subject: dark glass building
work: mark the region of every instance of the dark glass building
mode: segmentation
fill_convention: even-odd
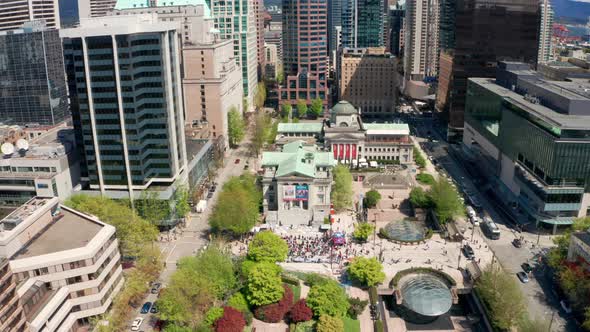
[[[514,213],[516,221],[524,224],[528,223],[553,227],[572,224],[574,218],[587,216],[590,199],[590,94],[590,85],[585,81],[573,82],[551,81],[546,80],[523,64],[500,62],[497,78],[469,78],[468,83],[465,112],[465,126],[463,141],[475,164],[488,178],[495,193]]]
[[[84,157],[82,176],[87,178],[90,190],[98,190],[114,198],[138,195],[140,190],[157,188],[163,200],[173,196],[173,183],[185,174],[186,162],[186,148],[184,134],[184,120],[181,94],[178,38],[174,24],[159,22],[151,16],[115,16],[84,21],[80,27],[61,30],[75,131]]]
[[[54,30],[48,30],[39,22],[30,22],[22,29],[4,32],[0,32],[0,122],[21,125],[36,123],[43,125],[55,125],[68,119],[70,115],[68,106],[62,47],[58,31]]]
[[[536,65],[539,32],[540,8],[537,0],[443,0],[441,7],[441,54],[436,109],[447,114],[449,140],[454,141],[460,140],[463,126],[467,81],[468,77],[494,77],[497,62],[503,60],[515,60]]]
[[[350,0],[344,11],[342,22],[342,46],[349,48],[358,48],[377,47],[384,46],[384,20],[385,16],[384,9],[384,0]]]
[[[397,57],[402,57],[403,54],[400,43],[403,37],[402,35],[405,13],[404,5],[397,4],[393,7],[390,7],[389,12],[389,39],[390,37],[389,46],[389,50],[391,54]]]

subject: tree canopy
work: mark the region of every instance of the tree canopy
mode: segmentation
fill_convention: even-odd
[[[372,208],[376,206],[380,200],[381,199],[381,195],[378,190],[372,189],[366,193],[364,199],[363,198],[363,203],[366,208]]]
[[[245,136],[245,131],[246,127],[245,122],[242,115],[235,106],[232,106],[228,113],[228,132],[229,144],[233,146],[237,146],[241,142]]]
[[[322,115],[323,111],[323,103],[321,99],[319,98],[317,98],[312,101],[309,113],[313,118],[317,118]]]
[[[251,143],[251,151],[257,158],[264,145],[269,139],[269,135],[271,134],[272,124],[272,120],[270,116],[261,112],[256,115],[254,123],[254,128],[253,135]]]
[[[257,89],[254,98],[254,104],[256,108],[260,111],[264,106],[267,95],[266,91],[266,87],[264,83],[262,82],[257,85]]]
[[[458,193],[444,178],[441,178],[432,184],[429,194],[434,206],[434,210],[440,222],[444,223],[456,217],[463,215],[465,207]]]
[[[349,305],[347,296],[343,288],[336,281],[329,279],[317,283],[312,286],[309,292],[306,300],[308,305],[314,312],[315,316],[321,316],[325,315],[337,317],[344,317],[348,311]]]
[[[160,199],[158,192],[146,190],[141,193],[140,198],[135,200],[134,203],[135,208],[138,214],[139,215],[148,221],[156,225],[161,222],[167,219],[170,215],[171,210],[169,201]]]
[[[425,168],[426,166],[426,161],[424,157],[418,148],[414,146],[413,148],[413,152],[414,160],[416,164],[419,168]]]
[[[244,174],[239,177],[233,177],[224,185],[217,202],[209,218],[209,224],[214,232],[229,232],[235,235],[239,235],[249,232],[259,219],[259,205],[262,198],[261,193],[256,184],[256,178],[252,175]]]
[[[263,231],[256,234],[253,238],[248,247],[248,255],[249,259],[259,262],[272,262],[272,263],[284,261],[287,257],[288,251],[289,249],[287,243],[279,236],[270,231]]]
[[[292,115],[292,106],[289,104],[283,104],[281,107],[281,116],[282,118],[287,120],[288,123]]]
[[[376,285],[380,283],[385,279],[385,275],[382,264],[375,258],[357,257],[353,259],[348,268],[348,272],[351,278],[357,281],[363,285],[371,287]]]
[[[353,232],[353,237],[358,241],[362,242],[366,242],[370,235],[374,232],[375,226],[371,224],[367,223],[357,223]]]
[[[282,298],[284,291],[281,278],[280,276],[281,268],[274,263],[266,262],[260,262],[251,267],[248,272],[246,286],[246,297],[251,305],[260,306],[277,302]]]
[[[300,118],[305,118],[307,114],[308,110],[308,107],[305,100],[299,99],[297,102],[297,117]]]
[[[419,208],[428,208],[432,206],[432,201],[430,197],[426,191],[420,187],[414,187],[411,191],[409,197],[410,203],[411,201],[412,206]]]
[[[346,166],[342,165],[338,165],[334,168],[333,175],[334,183],[332,187],[331,197],[335,209],[339,211],[352,206],[352,198],[353,194],[352,185],[352,176],[349,170]]]
[[[185,185],[180,186],[176,189],[175,196],[175,207],[176,217],[181,218],[186,217],[190,210],[190,206],[189,202],[190,198],[190,194],[189,191]]]

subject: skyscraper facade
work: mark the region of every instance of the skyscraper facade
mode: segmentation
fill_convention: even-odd
[[[405,12],[405,5],[396,4],[395,6],[390,7],[389,12],[388,30],[389,32],[389,50],[391,54],[397,57],[402,57],[402,45],[404,29],[403,28],[404,24]]]
[[[420,81],[427,77],[436,77],[438,73],[439,41],[439,0],[408,0],[406,3],[406,13],[404,22],[405,26],[404,71],[406,81],[413,80]]]
[[[554,13],[553,9],[549,0],[543,0],[540,4],[540,11],[541,15],[540,22],[539,41],[538,58],[538,63],[546,63],[553,59],[553,46],[552,39],[553,29]]]
[[[257,48],[258,66],[258,70],[259,74],[258,79],[261,80],[264,74],[265,69],[264,38],[264,5],[263,0],[254,0],[254,9],[256,16],[256,30]]]
[[[234,52],[239,65],[242,71],[243,87],[244,94],[251,102],[255,92],[258,81],[257,65],[258,67],[258,47],[256,17],[256,12],[254,2],[255,0],[238,0],[234,1],[216,0],[206,0],[212,12],[215,19],[215,26],[220,32],[221,39],[232,39],[234,42]]]
[[[343,17],[345,13],[350,0],[333,0],[328,2],[328,33],[329,41],[328,39],[330,57],[332,57],[341,45],[341,34],[343,22]]]
[[[320,98],[327,106],[327,84],[326,80],[328,56],[327,17],[327,0],[283,0],[283,65],[285,77],[285,84],[280,89],[280,103],[295,105],[298,100],[303,100],[310,104],[313,99]]]
[[[173,183],[180,178],[186,167],[186,151],[184,133],[184,122],[178,40],[175,23],[159,22],[156,14],[134,16],[115,16],[84,20],[79,27],[61,30],[60,35],[63,39],[72,114],[77,139],[81,146],[83,159],[82,176],[87,178],[91,190],[99,190],[104,194],[114,197],[136,197],[133,191],[146,189],[157,183],[161,198],[166,199],[173,196]]]
[[[44,20],[48,28],[60,28],[60,17],[58,0],[13,0],[11,1],[2,1],[0,9],[0,31],[12,30],[20,28],[26,21],[40,20]]]
[[[349,0],[343,11],[342,26],[342,46],[350,48],[380,47],[385,45],[384,40],[384,0]]]
[[[442,0],[441,34],[444,32],[441,42],[445,54],[441,56],[440,72],[436,103],[436,110],[447,113],[448,123],[448,137],[452,142],[461,138],[463,126],[467,77],[494,77],[497,62],[501,60],[513,60],[533,64],[537,62],[539,38],[539,4],[537,0],[470,0],[458,2],[454,0]]]
[[[68,108],[66,82],[61,41],[57,30],[49,30],[39,21],[26,23],[24,28],[8,32],[0,32],[0,79],[0,122],[21,125],[36,123],[43,125],[53,125],[63,122],[70,117]]]

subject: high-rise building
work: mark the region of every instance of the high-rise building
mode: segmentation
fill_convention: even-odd
[[[264,5],[263,0],[253,0],[254,5],[253,10],[255,14],[256,22],[256,31],[257,47],[258,69],[258,79],[261,80],[264,74],[265,68],[264,42],[264,34],[265,30],[264,17]]]
[[[352,49],[344,48],[339,58],[338,71],[339,82],[338,99],[347,101],[356,107],[362,109],[362,117],[377,117],[390,116],[394,112],[397,98],[398,77],[397,70],[397,58],[385,51],[384,47],[378,48]]]
[[[404,78],[405,82],[404,93],[413,98],[419,98],[429,94],[428,87],[425,81],[438,75],[439,47],[439,0],[407,0],[404,23]]]
[[[26,319],[18,292],[16,292],[17,284],[16,279],[10,268],[8,259],[4,257],[0,257],[0,280],[4,280],[0,284],[0,296],[3,300],[2,311],[3,311],[0,315],[0,331],[15,331],[22,332],[26,331]]]
[[[100,17],[109,15],[116,5],[123,6],[133,6],[144,9],[158,3],[144,0],[123,0],[119,1],[115,0],[59,0],[60,6],[59,6],[61,26],[62,28],[74,26],[80,22],[80,18],[87,18]]]
[[[61,41],[57,30],[49,30],[39,21],[27,22],[22,29],[5,32],[0,32],[0,76],[0,122],[22,125],[33,123],[44,125],[53,125],[66,121],[70,116],[68,106],[66,82]]]
[[[329,56],[334,58],[337,51],[341,46],[342,20],[346,11],[347,6],[351,3],[349,0],[332,0],[328,2],[328,18],[327,22],[328,26],[328,42]]]
[[[402,51],[403,33],[405,33],[404,27],[405,9],[405,5],[396,4],[395,6],[390,7],[389,12],[388,30],[389,32],[389,46],[388,51],[392,54],[397,57],[403,57]]]
[[[279,70],[281,70],[280,65],[278,57],[277,45],[273,44],[265,43],[264,55],[265,57],[265,77],[269,79],[275,79],[277,75]]]
[[[25,22],[37,20],[44,20],[47,27],[50,28],[60,28],[60,16],[58,0],[43,0],[39,1],[35,0],[12,0],[10,1],[2,1],[0,12],[0,31],[11,30],[21,28]]]
[[[282,48],[282,22],[277,22],[271,21],[269,25],[265,28],[264,36],[265,44],[271,44],[276,46],[277,50],[277,54],[279,63],[282,64],[283,55]]]
[[[342,19],[342,47],[355,48],[377,47],[384,46],[384,0],[348,0],[349,2],[344,9],[344,15]]]
[[[441,55],[439,80],[436,101],[437,110],[446,114],[448,119],[448,138],[452,141],[459,140],[462,133],[465,107],[465,97],[468,77],[494,77],[496,65],[499,60],[515,60],[533,64],[537,62],[539,38],[539,4],[537,0],[470,0],[466,1],[442,0],[441,31],[444,27],[444,35],[441,39],[445,56]],[[406,47],[410,41],[406,40]]]
[[[313,99],[320,98],[327,106],[327,84],[326,80],[328,56],[327,17],[327,0],[312,1],[302,0],[284,0],[283,5],[283,35],[282,39],[283,45],[283,65],[285,77],[285,85],[280,88],[279,103],[295,105],[298,100],[303,100],[310,104]]]
[[[212,12],[215,19],[215,26],[220,32],[221,39],[231,39],[234,43],[234,54],[242,71],[243,89],[245,97],[247,97],[251,106],[258,81],[258,47],[256,17],[257,14],[255,9],[254,0],[239,0],[233,1],[217,0],[206,0]]]
[[[63,39],[71,107],[74,125],[83,160],[82,177],[87,179],[90,190],[97,190],[112,197],[139,197],[137,190],[143,190],[157,185],[161,199],[169,199],[174,193],[174,181],[181,179],[186,165],[186,150],[184,132],[184,115],[181,92],[180,48],[175,24],[171,22],[158,22],[157,13],[133,16],[114,16],[83,20],[79,27],[60,30],[60,35]]]
[[[540,24],[539,36],[538,59],[538,63],[546,63],[553,59],[553,42],[552,44],[553,26],[554,12],[549,0],[543,0],[540,4],[540,11],[541,15]]]

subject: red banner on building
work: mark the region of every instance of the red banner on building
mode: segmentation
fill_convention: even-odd
[[[346,144],[346,151],[345,156],[346,160],[349,160],[350,158],[350,144]]]
[[[352,144],[352,159],[356,159],[357,157],[357,146],[356,144]]]
[[[338,146],[337,144],[333,144],[332,147],[334,158],[337,159],[338,157]]]

